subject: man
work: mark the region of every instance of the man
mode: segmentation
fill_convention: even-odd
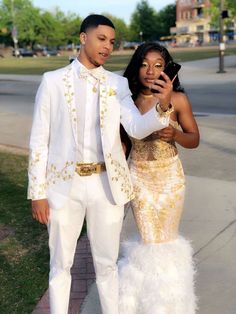
[[[118,254],[120,232],[122,223],[124,204],[133,198],[133,192],[128,169],[121,143],[119,131],[121,122],[128,134],[136,138],[142,138],[157,130],[168,126],[168,109],[170,93],[166,95],[158,106],[142,116],[133,103],[126,79],[105,70],[102,66],[111,54],[115,39],[115,31],[112,22],[104,16],[98,15],[90,15],[82,23],[80,33],[81,47],[79,57],[67,67],[51,72],[45,73],[37,93],[30,144],[29,177],[29,185],[28,198],[32,200],[32,214],[35,219],[48,226],[50,255],[50,267],[49,282],[50,304],[52,314],[66,314],[68,310],[71,280],[70,269],[72,265],[77,241],[86,215],[87,231],[90,242],[96,274],[96,280],[100,298],[103,314],[118,314],[118,280],[116,263]]]

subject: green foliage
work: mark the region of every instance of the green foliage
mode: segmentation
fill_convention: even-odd
[[[32,47],[37,41],[40,30],[41,19],[40,16],[40,10],[36,8],[32,7],[31,7],[24,11],[24,14],[21,14],[21,12],[18,13],[16,17],[16,24],[15,22],[18,32],[18,38],[19,42],[26,46],[28,46]]]
[[[129,29],[125,22],[120,18],[118,18],[108,13],[103,13],[105,16],[112,20],[113,23],[115,27],[116,31],[116,47],[118,48],[122,48],[122,46],[123,42],[129,40]]]
[[[20,47],[33,47],[37,45],[53,47],[69,44],[79,44],[79,31],[82,20],[78,15],[71,13],[65,14],[58,8],[51,12],[34,7],[31,0],[2,0],[0,4],[0,43],[13,46],[13,41],[11,35],[13,24],[17,29],[18,39]],[[169,28],[175,24],[175,5],[169,5],[158,13],[150,6],[146,0],[141,0],[138,4],[132,16],[130,26],[127,26],[123,19],[114,16],[108,13],[103,14],[113,21],[116,28],[116,48],[122,48],[123,41],[139,41],[158,40],[161,36],[169,34]],[[2,28],[5,32],[1,32]]]
[[[13,25],[16,25],[19,44],[20,48],[26,46],[33,47],[36,43],[45,46],[53,47],[73,42],[78,44],[79,40],[79,29],[81,22],[80,17],[74,14],[68,14],[67,16],[57,8],[53,13],[34,7],[30,0],[3,0],[0,4],[0,29],[6,28],[8,32],[4,33],[0,32],[0,43],[2,42],[9,45],[14,45],[11,37],[11,33]]]
[[[142,0],[137,4],[136,9],[131,18],[131,23],[130,28],[133,40],[138,41],[142,40],[145,41],[154,40],[158,40],[162,36],[169,35],[170,31],[170,27],[175,26],[176,16],[176,5],[174,4],[168,5],[159,12],[156,12],[150,5],[149,7],[148,1]],[[141,37],[140,32],[143,32]]]
[[[79,32],[82,20],[81,19],[78,15],[74,14],[68,14],[64,19],[62,22],[64,26],[65,42],[66,43],[70,44],[73,43],[77,45],[79,44]]]
[[[225,9],[228,9],[230,13],[229,16],[230,14],[230,18],[235,18],[236,16],[236,0],[226,0],[225,3]]]
[[[207,9],[206,10],[207,14],[209,14],[211,18],[211,20],[210,24],[214,29],[218,30],[219,28],[220,10],[220,0],[210,0],[210,2],[211,6]],[[228,0],[224,1],[224,9],[229,11],[229,18],[224,19],[225,24],[227,25],[229,22],[234,20],[236,16],[236,0]]]
[[[172,4],[168,5],[164,8],[158,13],[159,21],[160,21],[159,32],[160,36],[164,36],[169,35],[170,31],[170,28],[175,26],[176,16],[176,6],[175,4]]]
[[[41,14],[41,22],[39,26],[39,30],[38,35],[37,42],[45,46],[48,46],[53,47],[59,45],[63,40],[65,35],[64,34],[63,25],[59,22],[55,16],[54,16],[49,12],[46,11]]]
[[[131,21],[130,28],[133,38],[134,41],[137,41],[144,40],[144,41],[157,39],[158,35],[158,17],[154,9],[150,6],[149,5],[147,1],[143,0],[141,0],[141,2],[137,4],[137,5],[136,9],[131,18]]]
[[[5,1],[3,0],[1,4],[0,5],[0,27],[1,31],[3,28],[7,31],[5,32],[1,32],[0,35],[0,42],[4,43],[7,45],[11,44],[12,43],[11,36],[12,22],[13,24],[11,13],[10,1]]]

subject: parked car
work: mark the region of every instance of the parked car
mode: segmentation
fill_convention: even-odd
[[[44,47],[36,47],[38,48],[34,48],[34,50],[33,50],[37,56],[48,56],[46,57],[55,56],[60,56],[60,52],[56,49],[51,49]]]
[[[124,42],[123,47],[123,49],[133,49],[133,50],[137,49],[137,47],[142,43],[138,42]]]
[[[43,55],[48,57],[51,56],[60,56],[60,52],[56,49],[44,49],[43,53],[45,54]]]
[[[17,50],[13,50],[12,54],[14,55],[12,56],[21,57],[35,57],[37,56],[33,50],[24,48],[18,48]]]

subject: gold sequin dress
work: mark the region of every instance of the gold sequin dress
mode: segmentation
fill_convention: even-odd
[[[192,248],[187,240],[177,234],[184,201],[185,179],[181,162],[178,156],[178,152],[174,142],[165,142],[159,139],[157,134],[153,134],[142,140],[132,139],[132,148],[130,158],[130,170],[135,192],[135,199],[130,203],[141,238],[140,242],[128,241],[122,243],[122,257],[119,262],[120,278],[120,314],[195,314],[196,306],[193,281],[194,271],[192,259]],[[177,127],[176,122],[171,121],[172,126]]]

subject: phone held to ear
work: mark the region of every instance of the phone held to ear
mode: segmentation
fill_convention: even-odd
[[[165,68],[163,72],[169,77],[171,81],[172,81],[177,74],[181,67],[181,65],[172,61],[169,61]],[[159,93],[159,91],[152,89],[151,88],[151,92],[155,93]],[[161,76],[157,79],[163,80],[165,79]]]

